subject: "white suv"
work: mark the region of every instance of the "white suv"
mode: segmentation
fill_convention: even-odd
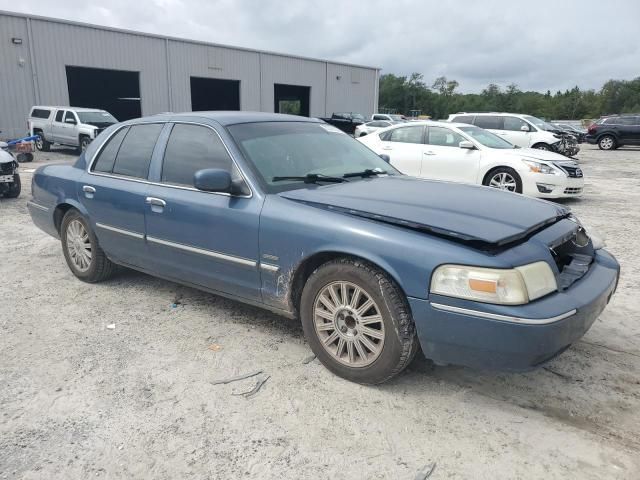
[[[528,115],[505,113],[465,113],[449,114],[448,122],[452,122],[470,124],[487,130],[502,137],[512,144],[524,148],[533,148],[564,153],[562,144],[563,136],[548,130],[556,130],[553,126],[538,118]]]

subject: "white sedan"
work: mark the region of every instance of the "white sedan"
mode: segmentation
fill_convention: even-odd
[[[357,126],[354,133],[354,137],[357,138],[364,136],[373,132],[390,126],[395,124],[395,122],[384,120],[375,120]]]
[[[504,190],[541,198],[577,197],[582,195],[584,184],[583,174],[578,164],[557,153],[535,149],[516,147],[500,137],[486,130],[466,124],[425,121],[392,126],[357,139],[377,153],[389,156],[391,164],[405,174],[432,179],[484,185]]]

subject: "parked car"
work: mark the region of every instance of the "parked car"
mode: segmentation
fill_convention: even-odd
[[[553,123],[557,128],[575,136],[579,144],[580,143],[584,143],[587,132],[587,129],[579,128],[573,125],[564,123]]]
[[[360,125],[366,123],[366,120],[364,116],[358,113],[348,112],[343,113],[333,113],[330,118],[319,118],[324,122],[334,126],[346,133],[351,135],[355,135],[355,129]]]
[[[373,121],[382,120],[380,121],[399,122],[404,122],[409,120],[403,115],[397,114],[383,114],[377,113],[372,115],[371,120]]]
[[[353,135],[357,138],[368,134],[383,128],[389,127],[397,122],[378,120],[380,121],[373,121],[362,124],[357,126]]]
[[[597,144],[601,150],[612,150],[625,145],[640,145],[640,114],[625,114],[621,115],[613,115],[600,118],[587,129],[586,141],[591,144]]]
[[[471,124],[490,131],[505,138],[508,142],[523,148],[532,148],[557,152],[566,156],[575,156],[580,150],[576,139],[571,135],[564,134],[552,125],[538,118],[528,115],[505,113],[467,113],[450,114],[448,120],[452,122]]]
[[[31,135],[40,135],[40,140],[36,142],[36,148],[43,151],[49,151],[51,144],[57,144],[76,147],[83,152],[92,140],[96,138],[104,129],[118,122],[109,112],[103,110],[73,107],[61,107],[35,106],[31,109],[28,119],[28,128]]]
[[[21,182],[19,172],[18,174],[19,165],[11,153],[10,153],[4,149],[8,146],[5,142],[0,142],[0,195],[6,198],[17,198],[21,192]]]
[[[29,210],[35,225],[61,240],[63,254],[73,275],[87,282],[98,282],[112,276],[116,263],[300,319],[311,349],[329,370],[350,380],[369,384],[383,382],[403,371],[421,345],[423,353],[436,362],[515,371],[531,369],[558,355],[587,332],[615,291],[620,266],[563,206],[474,185],[460,185],[406,177],[361,143],[315,119],[284,115],[246,112],[202,112],[141,118],[110,127],[71,165],[45,165],[35,171]]]
[[[529,148],[518,148],[491,132],[471,125],[445,122],[422,121],[392,126],[358,140],[379,154],[388,154],[392,165],[405,174],[424,178],[482,185],[541,198],[577,197],[582,195],[584,183],[583,174],[577,163],[557,153]]]

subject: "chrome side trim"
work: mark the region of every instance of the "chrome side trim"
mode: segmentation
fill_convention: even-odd
[[[225,254],[209,250],[199,248],[183,244],[173,242],[154,237],[147,236],[146,238],[148,242],[154,243],[182,250],[207,256],[221,260],[256,268],[257,262],[253,260],[243,258]]]
[[[166,120],[162,121],[153,121],[129,123],[113,131],[110,136],[103,141],[88,163],[86,171],[89,175],[120,179],[140,183],[165,187],[183,190],[199,192],[204,194],[226,196],[237,198],[253,198],[253,190],[244,173],[219,133],[210,125],[202,123],[176,120]],[[185,124],[201,126],[212,130],[222,143],[229,156],[244,182],[250,191],[248,195],[233,195],[223,192],[206,192],[193,187],[174,185],[168,183],[154,182],[144,179],[131,177],[110,173],[96,172],[91,170],[99,155],[113,136],[123,128],[146,124]]]
[[[27,201],[27,205],[40,210],[47,212],[49,211],[49,208],[38,204],[32,201]]]
[[[144,235],[139,233],[103,224],[99,223],[96,223],[96,227],[113,232],[132,237],[138,239],[144,239]]]
[[[279,271],[280,267],[276,265],[269,264],[261,262],[260,264],[260,268],[266,271],[275,273]]]
[[[496,314],[474,310],[458,307],[431,302],[431,306],[439,310],[484,318],[512,323],[532,325],[541,325],[553,323],[567,318],[577,313],[576,309],[571,310],[562,314],[552,317],[536,319],[532,318],[526,318],[511,316]]]

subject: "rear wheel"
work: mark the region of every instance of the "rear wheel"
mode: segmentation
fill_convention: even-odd
[[[606,136],[601,137],[598,142],[598,145],[601,150],[612,150],[616,148],[616,142],[613,136],[608,135],[604,135]]]
[[[42,131],[34,131],[34,134],[39,136],[39,139],[35,141],[35,145],[38,150],[46,152],[50,151],[51,143],[46,140]]]
[[[502,190],[518,193],[522,193],[522,182],[520,177],[514,169],[507,167],[498,167],[487,174],[483,182],[483,185]]]
[[[309,278],[303,289],[301,307],[301,319],[306,338],[317,357],[330,371],[346,379],[363,384],[379,384],[400,373],[411,361],[418,349],[418,344],[411,312],[403,292],[386,274],[370,264],[354,259],[343,258],[329,262],[319,267]]]
[[[6,198],[18,198],[21,192],[21,180],[19,175],[15,173],[14,177],[14,181],[9,188],[5,191],[4,196]]]
[[[111,262],[99,245],[95,235],[82,215],[76,210],[71,209],[64,216],[61,227],[61,241],[65,258],[70,269],[74,275],[85,282],[94,283],[108,279],[115,271],[116,265]]]

